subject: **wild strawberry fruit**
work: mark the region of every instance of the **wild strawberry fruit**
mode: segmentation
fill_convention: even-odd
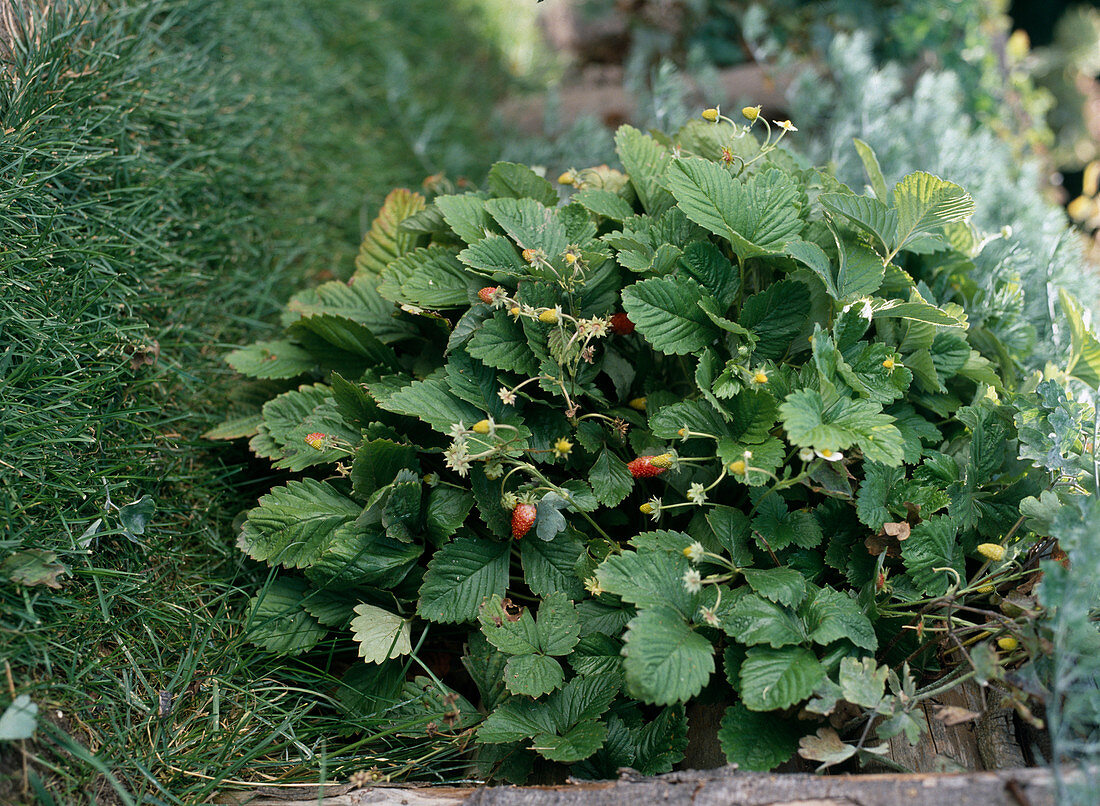
[[[529,532],[535,522],[537,513],[537,509],[535,505],[528,503],[519,503],[514,508],[512,514],[512,535],[514,539],[521,539]]]
[[[667,453],[655,456],[640,456],[628,463],[628,469],[634,478],[650,478],[661,474],[671,466],[672,455]]]
[[[478,296],[481,301],[489,305],[492,302],[494,293],[499,289],[496,287],[484,287],[478,291]]]
[[[617,312],[611,316],[610,323],[610,328],[613,333],[620,335],[629,335],[635,331],[635,325],[629,318],[625,312]]]

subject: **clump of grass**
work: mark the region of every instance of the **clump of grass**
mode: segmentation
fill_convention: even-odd
[[[455,177],[488,163],[496,147],[489,132],[498,53],[467,17],[424,0],[363,6],[350,0],[247,0],[229,5],[186,0],[104,1],[95,3],[57,2],[34,18],[24,6],[12,17],[17,36],[0,60],[0,386],[0,558],[27,548],[50,549],[69,570],[58,589],[17,587],[0,578],[0,658],[10,666],[14,688],[32,695],[44,714],[25,779],[19,755],[1,765],[0,800],[132,802],[195,803],[230,782],[314,782],[374,765],[399,775],[439,776],[455,769],[445,753],[420,762],[417,747],[398,746],[388,728],[337,707],[345,658],[332,656],[321,666],[269,660],[242,641],[241,611],[260,580],[233,547],[231,520],[271,479],[236,486],[247,460],[242,453],[213,453],[198,435],[222,416],[233,377],[221,364],[222,347],[257,337],[302,279],[348,274],[363,223],[392,184],[414,184],[438,170]],[[144,534],[128,540],[113,508],[150,493],[159,506]],[[98,534],[85,533],[101,517]]]

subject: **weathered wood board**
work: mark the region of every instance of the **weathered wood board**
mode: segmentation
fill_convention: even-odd
[[[677,772],[651,778],[626,778],[610,782],[589,782],[547,787],[520,787],[448,788],[381,786],[352,790],[318,799],[316,791],[276,798],[261,795],[250,799],[227,799],[220,802],[263,806],[462,806],[686,806],[901,806],[1055,806],[1053,777],[1047,768],[1035,768],[954,774],[816,776],[805,774],[742,773],[728,767],[720,770]]]

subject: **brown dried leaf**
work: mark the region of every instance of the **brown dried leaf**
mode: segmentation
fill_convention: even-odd
[[[934,705],[934,717],[942,722],[947,726],[952,726],[964,723],[979,718],[981,713],[972,711],[958,706]]]

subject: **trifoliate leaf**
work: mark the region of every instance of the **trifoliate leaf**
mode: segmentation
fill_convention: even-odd
[[[369,663],[381,663],[386,660],[396,658],[411,652],[411,621],[378,607],[363,603],[354,607],[355,616],[351,623],[353,639],[359,646],[359,656]]]
[[[704,293],[695,282],[656,277],[626,287],[622,293],[623,306],[638,330],[655,349],[666,354],[686,354],[698,351],[709,344],[717,335],[717,329],[698,304]]]
[[[713,233],[730,241],[734,251],[741,259],[781,253],[787,244],[796,239],[803,225],[799,217],[798,190],[792,178],[775,168],[740,179],[736,178],[720,164],[699,158],[676,159],[670,166],[666,182],[682,211],[693,221]]]
[[[864,708],[876,708],[882,700],[885,692],[885,684],[890,669],[885,666],[878,666],[873,658],[866,657],[861,659],[846,657],[841,660],[839,675],[839,683],[843,698],[848,702]]]
[[[807,639],[800,621],[791,610],[753,594],[749,594],[740,598],[734,607],[722,614],[721,625],[724,631],[739,642],[746,645],[768,644],[772,648],[801,643]]]
[[[538,361],[532,353],[522,328],[509,315],[502,311],[497,311],[495,315],[476,331],[466,348],[470,355],[482,361],[489,366],[523,375],[532,375],[538,371]]]
[[[790,440],[796,446],[835,451],[858,445],[867,459],[893,466],[899,465],[903,458],[901,434],[893,424],[893,418],[883,413],[880,405],[868,400],[840,398],[827,408],[823,402],[821,394],[814,389],[800,389],[790,394],[779,407],[779,415]]]
[[[746,567],[742,572],[746,582],[754,592],[770,600],[786,607],[797,608],[806,595],[806,579],[802,574],[791,568],[755,569]]]
[[[667,606],[656,606],[642,611],[629,623],[625,637],[624,663],[627,685],[632,695],[648,703],[666,705],[685,701],[698,694],[714,671],[713,647],[708,640],[691,629],[679,612]]]
[[[421,587],[417,611],[419,615],[431,621],[447,623],[469,621],[476,618],[481,601],[493,594],[503,594],[507,585],[509,543],[470,537],[459,537],[444,545],[434,554],[430,562]]]
[[[723,716],[718,734],[718,740],[730,764],[736,764],[743,770],[764,772],[772,769],[790,759],[797,749],[799,739],[803,734],[803,730],[797,720],[785,719],[772,713],[759,713],[748,710],[744,705],[738,704],[729,707]]]
[[[811,640],[822,645],[827,645],[842,638],[849,640],[857,646],[872,651],[877,649],[878,643],[874,629],[870,621],[862,611],[857,601],[845,593],[827,586],[813,593],[803,609],[805,623]]]
[[[786,708],[810,696],[825,675],[825,670],[811,651],[802,647],[786,647],[779,649],[764,647],[752,647],[748,652],[740,671],[741,693],[745,706],[751,711],[769,711]]]
[[[588,478],[594,493],[600,504],[607,507],[615,507],[629,494],[633,486],[633,478],[630,473],[625,462],[609,450],[605,448],[600,454],[590,470]]]
[[[762,498],[757,507],[757,513],[752,522],[752,528],[762,549],[770,548],[774,552],[793,544],[806,549],[815,547],[822,541],[822,534],[819,524],[810,512],[802,510],[790,511],[780,495],[771,495]]]

